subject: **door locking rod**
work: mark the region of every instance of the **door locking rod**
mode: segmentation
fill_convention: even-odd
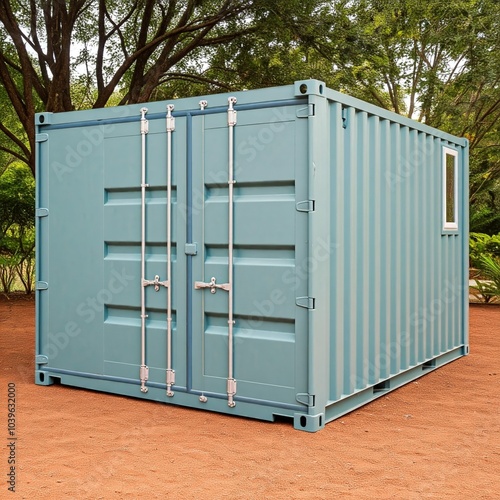
[[[175,118],[171,115],[175,105],[169,104],[167,107],[166,124],[167,138],[167,283],[170,285],[171,281],[172,261],[171,251],[172,241],[172,148],[172,134],[175,129]],[[175,372],[172,368],[172,291],[169,285],[167,291],[167,358],[166,381],[167,389],[166,394],[170,397],[174,396],[172,388],[175,383]]]
[[[148,132],[148,121],[146,117],[148,109],[144,107],[140,111],[141,115],[140,128],[141,134],[141,290],[140,294],[141,300],[141,361],[140,372],[141,392],[146,393],[149,391],[146,385],[148,379],[149,369],[146,364],[146,317],[147,319],[145,300],[145,259],[146,237],[146,188],[149,186],[146,183],[146,136]]]

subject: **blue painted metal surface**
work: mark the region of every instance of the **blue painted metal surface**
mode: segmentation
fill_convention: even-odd
[[[229,280],[228,95],[205,96],[209,106],[200,110],[200,97],[147,104],[149,128],[146,138],[146,279],[166,279],[167,253],[167,154],[165,118],[167,104],[174,104],[175,130],[172,135],[172,361],[175,372],[174,396],[166,396],[167,321],[166,288],[146,287],[146,325],[145,356],[148,369],[147,392],[140,392],[141,338],[141,150],[140,105],[58,114],[37,114],[37,285],[36,382],[41,385],[64,384],[268,420],[280,415],[292,417],[296,428],[314,432],[335,418],[468,352],[467,200],[468,142],[325,88],[322,82],[308,80],[286,87],[234,93],[238,121],[234,128],[234,311],[233,342],[228,342],[228,291],[194,288],[195,281],[225,283]],[[442,230],[443,147],[458,151],[458,231]],[[230,362],[237,385],[234,408],[228,405]]]

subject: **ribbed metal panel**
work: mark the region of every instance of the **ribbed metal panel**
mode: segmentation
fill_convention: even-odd
[[[463,240],[467,232],[462,208],[460,231],[456,234],[442,234],[442,147],[450,144],[440,137],[339,102],[332,98],[330,102],[331,128],[331,191],[332,195],[331,238],[336,245],[331,268],[332,292],[330,398],[333,402],[380,383],[466,343],[460,287],[463,283]]]

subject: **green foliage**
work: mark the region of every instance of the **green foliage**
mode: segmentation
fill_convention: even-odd
[[[470,260],[471,266],[476,269],[475,284],[472,288],[476,291],[475,296],[487,303],[491,302],[496,297],[500,297],[500,234],[491,236],[486,234],[478,233],[471,233],[469,242]]]
[[[500,297],[500,257],[495,257],[485,254],[479,257],[476,262],[476,265],[480,272],[484,280],[476,279],[476,285],[475,287],[487,303],[490,302],[493,297]]]
[[[492,203],[483,202],[481,203],[476,203],[470,206],[470,224],[469,228],[471,232],[478,233],[484,233],[493,234],[500,233],[500,210]]]
[[[471,265],[477,268],[483,255],[485,255],[494,258],[500,258],[500,233],[492,236],[481,233],[470,233],[469,246],[469,252]]]
[[[35,237],[34,221],[35,215],[35,187],[34,180],[28,167],[20,163],[12,163],[0,176],[0,287],[5,292],[10,292],[19,279],[26,293],[31,293],[33,284]]]
[[[500,3],[494,0],[456,0],[444,3],[440,0],[338,0],[322,13],[311,36],[311,29],[297,30],[301,50],[313,50],[332,65],[324,79],[329,86],[459,136],[465,136],[470,141],[470,173],[471,230],[493,234],[500,231],[500,67],[500,36]]]
[[[14,163],[7,168],[0,177],[0,241],[14,224],[21,227],[33,227],[34,223],[35,207],[35,183],[28,168],[24,165],[18,163]]]

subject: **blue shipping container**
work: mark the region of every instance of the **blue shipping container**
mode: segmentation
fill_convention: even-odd
[[[36,384],[63,384],[267,420],[278,415],[292,417],[296,428],[316,432],[330,421],[468,352],[468,142],[324,87],[322,81],[306,80],[284,87],[68,113],[37,115],[37,243]]]

